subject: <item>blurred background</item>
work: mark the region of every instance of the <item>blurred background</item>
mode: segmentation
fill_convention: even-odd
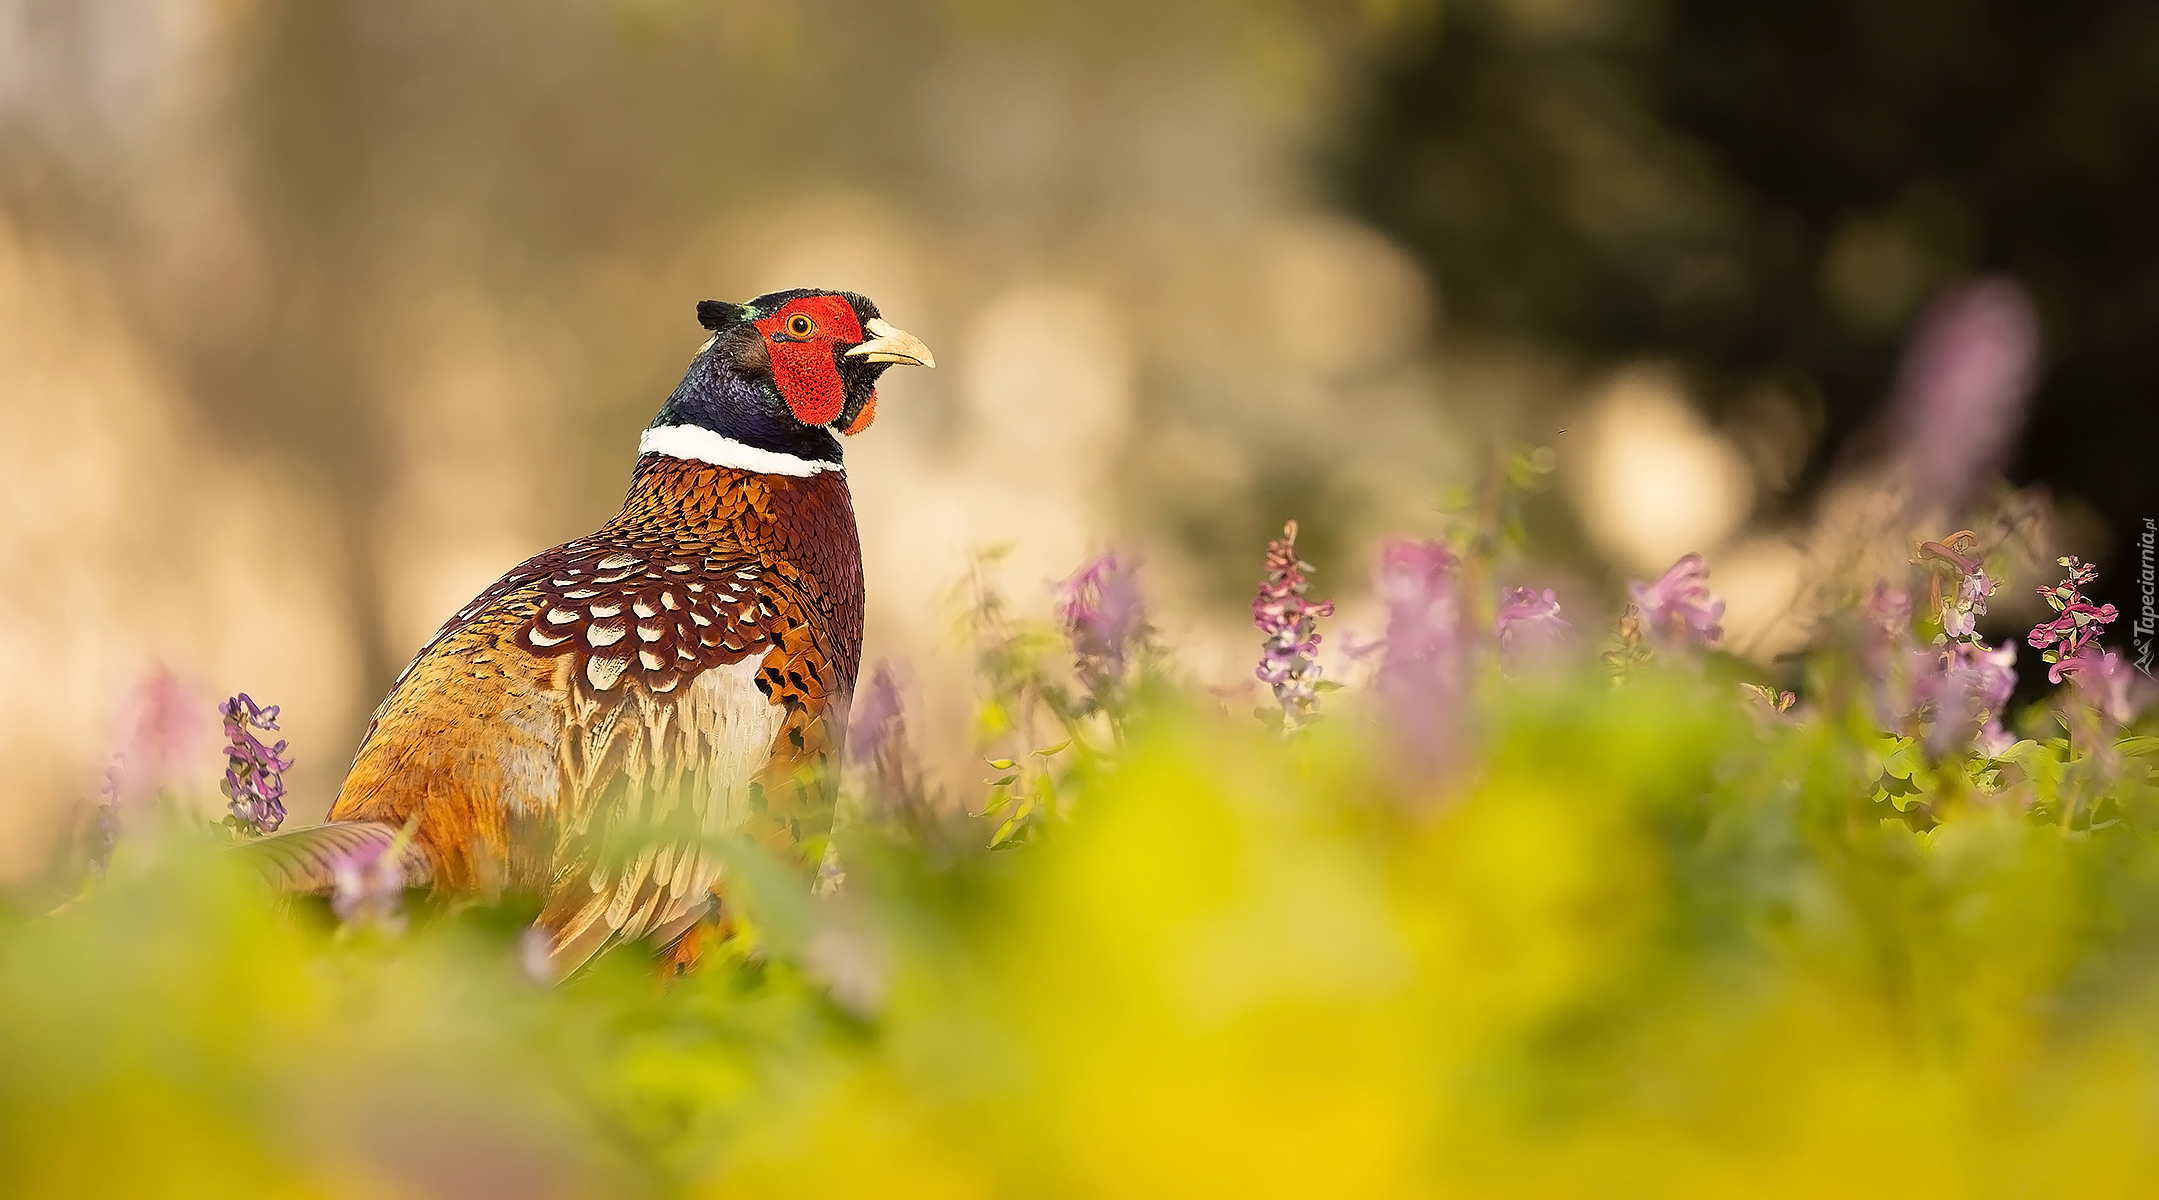
[[[0,875],[34,867],[135,722],[171,719],[173,689],[205,698],[192,780],[221,769],[207,701],[239,690],[284,706],[296,822],[325,809],[372,705],[440,620],[512,564],[613,514],[638,434],[701,341],[692,305],[796,285],[858,289],[936,350],[940,369],[891,374],[875,428],[848,445],[872,593],[868,656],[906,661],[921,707],[909,723],[965,775],[966,665],[950,636],[959,585],[980,551],[1008,547],[985,571],[1024,614],[1046,610],[1049,582],[1103,548],[1135,552],[1183,669],[1217,684],[1249,675],[1248,605],[1265,537],[1296,516],[1321,586],[1346,601],[1329,649],[1377,627],[1360,599],[1378,539],[1443,531],[1448,503],[1511,445],[1546,446],[1551,485],[1527,511],[1533,550],[1511,582],[1552,586],[1585,631],[1619,607],[1623,581],[1705,552],[1738,650],[1769,663],[1801,645],[1824,607],[1905,560],[1913,539],[1972,524],[2010,561],[1989,632],[2010,637],[2059,552],[2098,559],[2105,598],[2134,611],[2141,520],[2159,514],[2159,9],[2097,0],[1273,0],[1265,2],[866,0],[0,0],[0,788]]]

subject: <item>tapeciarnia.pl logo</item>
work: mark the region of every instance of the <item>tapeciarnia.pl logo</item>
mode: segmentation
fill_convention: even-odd
[[[2145,517],[2139,539],[2140,563],[2139,585],[2140,595],[2140,610],[2132,626],[2133,647],[2138,668],[2148,677],[2152,677],[2155,633],[2159,633],[2159,519]]]

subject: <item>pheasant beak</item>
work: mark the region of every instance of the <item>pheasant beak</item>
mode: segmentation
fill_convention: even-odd
[[[892,363],[935,367],[934,357],[928,347],[918,338],[879,318],[872,318],[863,326],[870,339],[845,351],[844,357],[858,357],[870,363]]]

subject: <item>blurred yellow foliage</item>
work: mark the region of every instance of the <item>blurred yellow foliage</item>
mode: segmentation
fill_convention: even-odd
[[[2143,832],[2145,775],[2125,771],[2116,826],[2073,834],[1984,802],[1921,834],[1865,798],[1863,756],[1826,726],[1757,721],[1725,687],[1650,674],[1616,692],[1597,680],[1524,685],[1490,709],[1480,758],[1441,778],[1406,775],[1374,728],[1342,718],[1290,739],[1175,707],[1140,720],[1122,760],[1083,775],[1063,815],[1012,850],[934,853],[868,819],[842,840],[849,882],[829,898],[749,887],[756,938],[667,987],[629,950],[555,991],[527,984],[515,969],[516,910],[435,913],[399,940],[329,935],[312,909],[283,914],[221,853],[170,840],[126,843],[101,888],[66,912],[0,930],[0,1177],[8,1194],[971,1196],[2137,1195],[2154,1169],[2153,955],[2159,857]]]

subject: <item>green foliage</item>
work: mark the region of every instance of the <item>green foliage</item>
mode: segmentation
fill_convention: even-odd
[[[987,850],[1012,814],[965,819],[959,852],[872,816],[838,833],[846,886],[813,898],[739,848],[729,859],[748,933],[671,980],[639,949],[615,952],[563,987],[540,988],[517,970],[518,909],[422,912],[403,936],[332,936],[326,914],[264,895],[227,849],[183,835],[123,844],[96,891],[58,915],[15,914],[0,925],[0,1190],[9,1195],[1028,1195],[2131,1194],[2151,1175],[2159,1104],[2159,738],[2029,737],[1998,758],[1944,758],[1830,708],[1800,719],[1745,699],[1729,680],[1648,666],[1615,689],[1601,670],[1488,687],[1475,757],[1441,777],[1397,773],[1392,749],[1354,706],[1290,741],[1157,681],[1121,733],[1050,772],[1009,759],[992,769],[1054,777],[1057,814],[1007,853]]]

